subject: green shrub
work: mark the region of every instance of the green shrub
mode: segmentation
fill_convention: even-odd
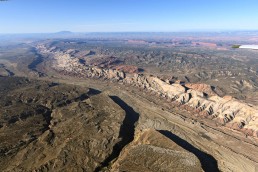
[[[232,45],[232,48],[238,48],[242,45]]]

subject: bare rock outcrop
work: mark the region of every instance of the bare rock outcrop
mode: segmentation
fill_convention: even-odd
[[[9,74],[5,69],[0,67],[0,77],[3,76],[9,76]]]
[[[115,66],[112,68],[120,71],[124,71],[122,72],[133,74],[134,73],[138,73],[140,70],[138,67],[130,65],[119,65]]]
[[[87,72],[87,74],[86,72],[87,77],[96,77],[100,78],[113,79],[117,80],[124,79],[125,77],[125,73],[121,71],[110,69],[104,69],[97,67],[91,67]]]
[[[1,165],[0,170],[3,171],[94,171],[112,154],[114,146],[119,143],[122,139],[120,135],[123,122],[125,118],[125,111],[118,105],[106,94],[99,94],[82,101],[69,103],[55,108],[51,113],[50,123],[43,133],[37,132],[39,133],[32,136],[36,137],[27,143],[22,142],[14,149],[9,148],[10,150],[8,154],[0,153],[0,159]],[[39,124],[30,125],[26,126],[21,126],[19,129],[25,130],[34,126],[38,127]],[[9,142],[17,138],[4,137]],[[35,122],[39,118],[33,117],[31,123]],[[16,122],[15,126],[19,127],[21,122]],[[8,130],[6,126],[4,132]],[[19,134],[21,131],[17,130]]]
[[[199,160],[193,153],[189,152],[181,147],[171,140],[157,131],[153,129],[146,129],[137,133],[133,141],[123,150],[115,163],[111,166],[111,171],[197,171],[203,171],[201,164]]]
[[[211,96],[217,95],[214,91],[210,85],[204,84],[198,84],[189,83],[185,84],[186,87],[191,89],[206,93],[207,94]]]
[[[59,52],[51,52],[54,60],[52,67],[56,70],[83,77],[100,78],[118,81],[134,86],[139,87],[148,91],[153,92],[160,96],[169,100],[173,103],[201,117],[205,117],[213,119],[225,126],[241,131],[247,135],[252,136],[257,136],[258,128],[258,109],[250,105],[228,96],[221,97],[215,92],[213,87],[205,84],[181,84],[180,82],[172,83],[163,80],[155,76],[133,73],[135,74],[126,73],[117,69],[105,68],[94,66],[86,66],[85,64],[81,64],[77,58],[74,58],[66,52]],[[241,84],[247,87],[250,87],[245,81],[241,81],[237,84]]]

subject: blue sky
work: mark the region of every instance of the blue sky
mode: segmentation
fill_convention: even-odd
[[[66,30],[77,32],[118,32],[155,31],[159,32],[188,31],[209,31],[232,30],[258,30],[258,0],[90,0],[11,0],[7,1],[0,1],[0,33],[31,33],[56,32]]]

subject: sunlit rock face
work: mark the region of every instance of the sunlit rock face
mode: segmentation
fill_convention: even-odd
[[[141,88],[147,91],[155,93],[159,96],[165,98],[184,109],[185,109],[201,117],[210,118],[230,128],[240,131],[249,136],[257,137],[258,127],[258,112],[257,108],[233,98],[229,96],[222,97],[216,94],[211,85],[203,84],[192,84],[170,83],[156,76],[136,73],[128,73],[114,69],[95,66],[87,66],[79,62],[79,58],[75,58],[68,52],[55,51],[50,53],[53,58],[52,63],[52,68],[62,73],[90,78],[96,78],[109,80],[122,82],[122,83]],[[245,81],[241,80],[235,84],[246,86],[244,87],[252,88],[252,85]],[[258,49],[258,45],[243,45],[242,48],[247,48]]]

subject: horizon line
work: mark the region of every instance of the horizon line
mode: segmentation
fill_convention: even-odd
[[[5,32],[0,32],[0,35],[4,35],[21,34],[55,34],[65,32],[72,34],[82,34],[99,33],[199,33],[211,33],[228,32],[258,32],[258,29],[206,29],[196,29],[192,30],[184,30],[166,31],[77,31],[73,31],[65,30],[61,31],[45,32],[15,32],[11,33]]]

